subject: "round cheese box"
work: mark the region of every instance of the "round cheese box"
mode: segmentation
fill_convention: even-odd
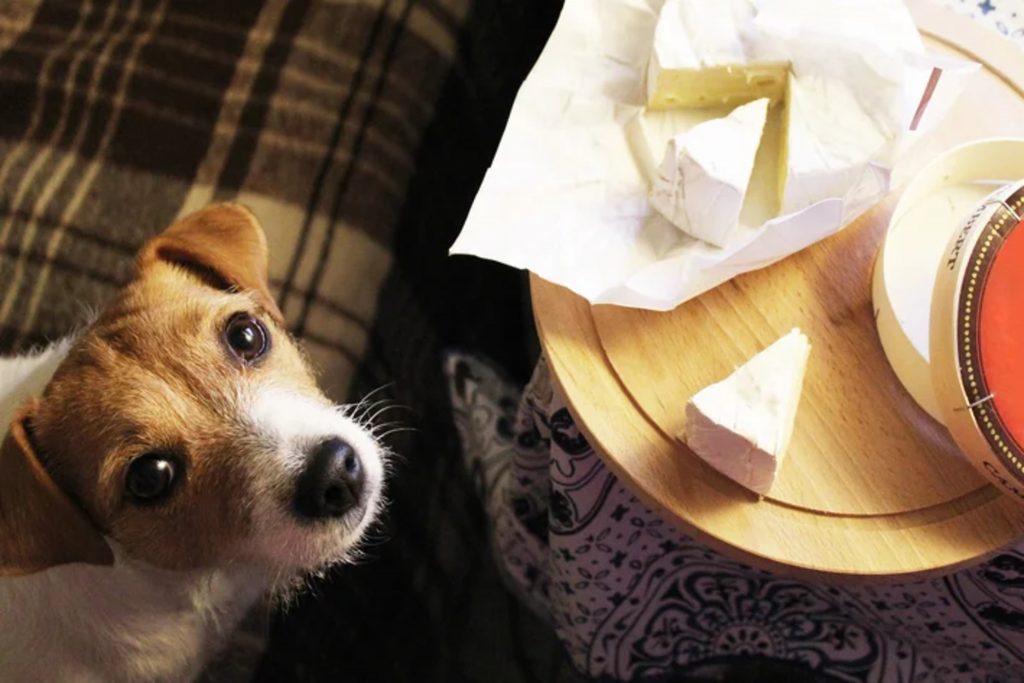
[[[879,337],[889,362],[905,387],[925,411],[944,424],[969,461],[1004,491],[1024,502],[1024,297],[1024,157],[1024,139],[995,139],[973,142],[954,149],[932,162],[908,185],[894,211],[874,270],[873,291]]]

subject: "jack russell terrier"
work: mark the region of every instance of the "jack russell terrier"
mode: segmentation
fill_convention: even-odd
[[[0,359],[0,670],[0,681],[184,681],[196,678],[245,615],[267,593],[282,590],[312,573],[353,557],[358,543],[379,509],[384,475],[384,450],[352,409],[333,405],[323,396],[303,355],[285,331],[281,313],[267,289],[267,240],[252,214],[236,204],[220,204],[183,218],[141,248],[135,277],[87,330],[33,355]]]

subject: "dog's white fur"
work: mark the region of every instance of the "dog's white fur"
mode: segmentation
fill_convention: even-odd
[[[182,681],[196,678],[211,655],[219,650],[249,609],[291,569],[308,568],[347,558],[379,505],[384,469],[382,452],[370,435],[341,410],[298,394],[266,386],[253,388],[247,402],[254,436],[268,442],[271,452],[265,472],[253,471],[255,498],[267,498],[258,493],[281,481],[280,471],[298,470],[303,449],[326,434],[336,434],[347,440],[360,454],[366,475],[367,498],[363,517],[326,526],[301,526],[275,503],[251,501],[257,529],[245,556],[226,566],[194,571],[168,571],[131,559],[108,537],[115,559],[113,566],[65,565],[27,576],[0,578],[0,682],[9,683],[36,682],[43,670],[46,680],[83,682],[150,681]],[[29,397],[40,395],[73,343],[69,338],[35,354],[0,360],[0,440],[18,407]]]
[[[209,658],[221,649],[231,632],[269,586],[269,576],[250,565],[234,565],[230,568],[185,572],[161,570],[129,560],[112,544],[116,562],[110,567],[79,564],[58,566],[37,574],[0,580],[0,680],[11,683],[34,682],[45,672],[45,680],[106,683],[116,681],[182,681],[196,678]]]
[[[369,497],[366,502],[367,513],[357,520],[350,521],[342,520],[330,527],[318,530],[297,526],[292,516],[278,505],[261,505],[254,509],[255,527],[259,529],[257,554],[264,557],[269,551],[271,563],[297,565],[306,567],[322,565],[327,558],[337,557],[340,547],[347,553],[352,550],[352,543],[346,543],[346,538],[361,538],[366,527],[372,520],[380,503],[380,493],[384,476],[384,459],[379,454],[380,448],[369,433],[353,426],[343,409],[328,405],[304,395],[269,385],[257,387],[251,400],[245,401],[254,430],[273,445],[273,457],[264,461],[267,468],[276,470],[262,473],[255,469],[253,480],[254,500],[269,500],[273,495],[264,487],[272,487],[283,481],[280,472],[296,475],[306,459],[304,454],[327,433],[340,434],[357,453],[371,455],[361,457]],[[332,426],[333,432],[324,432],[324,425]]]
[[[30,397],[39,396],[69,351],[74,341],[74,337],[68,337],[37,352],[22,356],[5,358],[0,356],[0,440],[4,437],[6,431],[19,407]]]

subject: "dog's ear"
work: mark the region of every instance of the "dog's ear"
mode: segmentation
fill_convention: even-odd
[[[108,565],[113,564],[113,554],[102,535],[89,520],[83,510],[55,483],[41,463],[32,443],[30,425],[38,404],[33,401],[17,415],[0,447],[0,576],[16,576],[34,573],[59,565],[73,563]]]
[[[220,289],[251,292],[269,315],[283,325],[283,316],[269,290],[268,275],[268,249],[265,235],[254,215],[240,204],[223,203],[212,205],[182,218],[143,246],[138,258],[140,270],[155,262],[169,262],[180,266],[199,276],[210,285]]]

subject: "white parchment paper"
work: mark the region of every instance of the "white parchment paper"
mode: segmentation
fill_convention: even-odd
[[[722,249],[686,236],[648,205],[647,194],[668,137],[724,112],[683,110],[653,113],[645,112],[645,75],[662,0],[567,0],[552,36],[518,94],[499,148],[451,253],[478,256],[528,270],[576,292],[590,301],[666,311],[744,272],[762,268],[831,235],[879,200],[888,190],[892,165],[903,151],[939,120],[962,90],[978,65],[902,49],[895,53],[880,30],[877,56],[863,47],[864,34],[850,37],[849,51],[874,68],[899,68],[900,95],[881,105],[898,112],[900,131],[843,193],[790,213],[773,217],[750,210],[730,242]],[[814,64],[808,43],[834,46],[846,38],[825,25],[828,35],[816,36],[813,21],[789,27],[774,20],[772,30],[801,48],[795,59]],[[909,131],[910,120],[936,67],[943,71],[916,131]],[[844,68],[832,52],[822,63],[831,71]],[[774,0],[761,0],[760,5],[769,10]],[[848,0],[815,0],[819,5]]]

